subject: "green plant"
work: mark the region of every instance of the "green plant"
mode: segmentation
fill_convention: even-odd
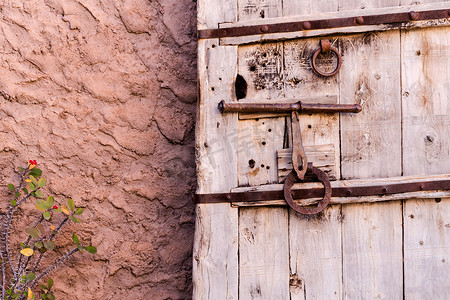
[[[20,178],[18,185],[8,184],[8,188],[13,197],[5,212],[0,218],[0,233],[1,285],[2,300],[18,300],[47,299],[54,300],[55,297],[51,290],[53,286],[53,280],[49,278],[46,284],[41,284],[39,292],[32,293],[38,283],[52,271],[77,252],[84,251],[94,254],[98,251],[93,245],[84,246],[76,234],[71,235],[75,245],[73,249],[67,252],[45,269],[41,271],[39,267],[47,251],[54,251],[55,246],[54,239],[65,225],[71,222],[80,223],[79,217],[83,212],[84,208],[76,207],[73,199],[68,199],[66,204],[57,204],[52,196],[45,198],[42,190],[48,182],[42,176],[42,171],[36,167],[36,161],[30,160],[25,168],[17,168]],[[30,226],[24,229],[28,236],[26,240],[20,244],[20,250],[17,254],[17,260],[11,259],[12,253],[9,240],[13,221],[19,207],[29,199],[35,199],[35,206],[40,212],[40,217]]]

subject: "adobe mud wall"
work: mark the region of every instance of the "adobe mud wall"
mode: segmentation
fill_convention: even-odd
[[[73,230],[84,231],[81,237],[98,247],[98,255],[78,254],[51,276],[55,281],[57,299],[189,299],[191,295],[191,260],[194,206],[191,199],[195,184],[194,133],[196,102],[196,42],[195,35],[196,17],[196,0],[25,0],[5,0],[0,5],[0,75],[0,169],[2,212],[10,200],[5,185],[18,179],[12,170],[32,159],[37,160],[49,183],[45,195],[53,194],[61,203],[71,196],[77,205],[86,207],[82,224],[69,227],[59,239],[60,245],[68,245]]]

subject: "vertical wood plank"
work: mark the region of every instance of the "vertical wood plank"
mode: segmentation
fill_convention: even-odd
[[[341,47],[343,63],[340,73],[341,83],[341,103],[359,103],[363,108],[362,112],[354,115],[341,115],[341,165],[343,178],[372,178],[401,176],[401,127],[400,70],[400,35],[397,30],[392,32],[363,34],[342,38]],[[401,299],[403,295],[402,246],[402,212],[400,203],[359,204],[342,206],[344,222],[342,227],[343,277],[344,298],[368,298]]]
[[[290,243],[290,299],[341,299],[342,293],[341,241],[340,206],[331,206],[317,216],[307,217],[302,216],[290,209],[289,235]],[[310,67],[310,58],[319,46],[319,38],[304,40],[286,41],[284,47],[285,73],[285,89],[286,97],[299,99],[320,96],[339,95],[339,86],[337,77],[323,78],[314,74]],[[300,122],[302,133],[302,143],[309,146],[331,144],[335,145],[335,162],[339,163],[339,114],[315,114],[313,115],[300,115]],[[320,67],[325,68],[333,64],[332,58],[325,56],[319,62]],[[336,169],[339,174],[339,164]],[[337,41],[333,40],[333,44]]]
[[[198,52],[199,83],[200,95],[197,119],[196,136],[197,192],[202,193],[227,192],[232,188],[237,186],[237,161],[236,157],[237,145],[237,114],[221,115],[217,108],[217,103],[224,98],[233,99],[232,94],[237,61],[237,47],[217,47],[217,40],[199,41]],[[226,204],[199,204],[196,208],[196,226],[194,240],[193,259],[193,299],[238,299],[238,209],[232,208]]]
[[[447,28],[430,28],[420,30],[402,31],[402,47],[403,59],[402,63],[403,109],[403,167],[405,175],[416,174],[441,174],[450,172],[450,106],[448,102],[450,86],[449,79],[449,71],[450,35]],[[450,276],[450,198],[445,199],[404,201],[404,246],[405,298],[410,299],[448,299],[450,288],[449,280]]]
[[[311,217],[302,216],[294,211],[290,212],[289,236],[290,244],[290,299],[294,300],[315,299],[342,299],[342,282],[341,223],[341,215],[340,206],[332,206],[327,208],[317,216]]]
[[[248,208],[239,210],[239,298],[244,299],[289,299],[289,254],[287,208]],[[257,120],[239,120],[238,176],[240,185],[259,185],[271,182],[277,182],[276,161],[276,151],[283,147],[284,125],[284,118],[266,118]],[[268,43],[268,44],[241,46],[239,52],[238,72],[247,82],[247,95],[239,102],[252,101],[263,102],[268,99],[276,99],[284,96],[283,83],[283,54],[282,43]],[[238,20],[245,20],[281,16],[281,0],[238,0]],[[251,168],[250,160],[255,161],[255,166]]]
[[[342,39],[343,64],[340,72],[341,84],[341,103],[356,103],[362,105],[362,112],[355,114],[341,114],[341,131],[342,175],[343,179],[401,176],[401,126],[400,73],[400,40],[398,31],[390,31],[391,32],[361,34]]]
[[[240,267],[240,282],[239,291],[240,299],[289,299],[289,261],[288,238],[288,214],[285,208],[266,207],[264,208],[241,208],[240,213],[239,257]]]
[[[417,300],[422,299],[448,299],[450,291],[450,198],[432,200],[428,199],[422,200],[411,200],[405,201],[404,208],[404,222],[405,284],[405,299]]]
[[[283,0],[283,16],[306,16],[311,14],[315,14],[331,12],[338,12],[338,1],[336,0],[332,1],[328,0]]]
[[[404,175],[437,174],[450,173],[450,105],[449,100],[450,92],[450,31],[446,28],[431,28],[427,29],[402,31],[402,48],[403,58],[402,62],[403,112],[403,163]]]
[[[397,201],[393,203],[385,202],[365,204],[347,205],[343,206],[343,260],[344,299],[403,299],[402,248],[402,225],[401,202]]]
[[[237,22],[237,4],[236,0],[223,0],[219,1],[213,0],[197,0],[197,29],[209,29],[218,28],[218,24],[228,22]]]
[[[238,20],[240,21],[260,19],[277,17],[282,16],[282,0],[237,0],[238,6]]]

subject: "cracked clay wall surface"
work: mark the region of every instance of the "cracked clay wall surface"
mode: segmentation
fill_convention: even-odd
[[[194,133],[197,86],[196,77],[195,0],[2,0],[0,4],[0,102],[0,169],[2,212],[10,200],[5,185],[18,179],[13,169],[32,159],[37,160],[49,182],[44,194],[53,194],[58,202],[72,197],[77,205],[86,207],[82,225],[71,225],[63,232],[62,243],[68,244],[73,230],[83,231],[80,237],[98,247],[98,255],[77,254],[50,276],[55,280],[56,299],[191,299],[191,258],[194,224],[194,206],[191,199],[195,184]]]

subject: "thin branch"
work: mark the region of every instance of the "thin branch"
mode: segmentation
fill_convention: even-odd
[[[0,253],[1,262],[2,278],[2,283],[1,287],[2,291],[2,299],[5,299],[5,280],[6,282],[5,276],[6,278],[5,270],[5,266],[3,258],[3,253]]]
[[[42,273],[32,281],[30,286],[28,286],[32,289],[38,282],[41,278],[47,275],[59,265],[62,263],[72,255],[81,249],[75,248],[73,250],[67,253],[63,256],[57,261],[52,265],[49,267]]]
[[[21,266],[23,255],[22,256],[19,252],[18,257],[17,271],[20,277],[20,273],[19,271],[21,268]],[[37,225],[41,223],[44,219],[43,215],[41,215],[41,217],[31,226],[34,228],[36,228]],[[25,245],[28,245],[32,238],[31,236],[28,236],[27,241],[26,239]]]

